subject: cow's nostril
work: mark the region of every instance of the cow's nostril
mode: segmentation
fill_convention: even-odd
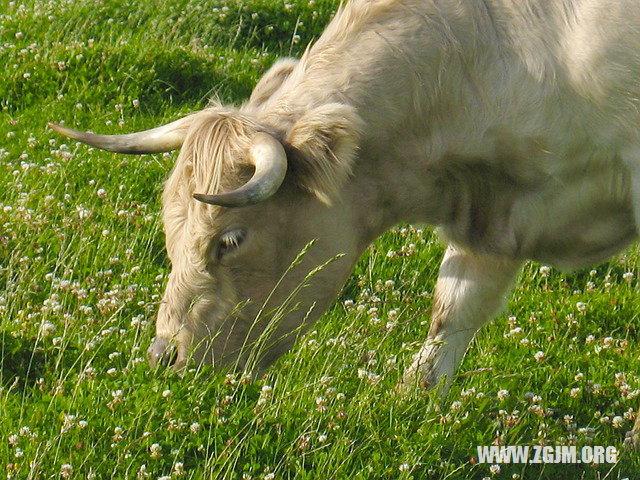
[[[170,343],[167,339],[161,338],[156,338],[147,351],[147,356],[149,363],[152,368],[157,366],[158,364],[167,365],[171,365],[176,361],[177,351],[174,345]]]

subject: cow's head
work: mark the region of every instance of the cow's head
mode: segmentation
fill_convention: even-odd
[[[107,150],[125,153],[151,153],[181,148],[180,154],[163,192],[163,211],[167,250],[172,268],[158,314],[155,341],[148,350],[152,366],[173,348],[177,349],[176,367],[182,367],[192,353],[195,361],[227,365],[264,367],[290,346],[299,332],[329,306],[350,271],[363,244],[348,198],[341,197],[339,190],[350,173],[358,142],[358,118],[351,108],[340,104],[330,104],[314,108],[281,122],[261,120],[258,109],[211,107],[162,127],[129,135],[105,136],[79,132],[54,125],[54,129],[70,137]],[[307,276],[311,270],[342,254],[340,259],[329,263],[309,281]],[[317,240],[294,268],[289,267],[307,244]]]

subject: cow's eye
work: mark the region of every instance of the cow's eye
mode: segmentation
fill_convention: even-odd
[[[221,235],[219,239],[219,243],[217,253],[217,258],[218,260],[222,259],[225,255],[236,249],[241,245],[245,238],[246,234],[244,230],[233,230],[225,233]]]

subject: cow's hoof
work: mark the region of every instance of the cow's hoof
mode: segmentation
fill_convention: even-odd
[[[395,390],[396,394],[403,397],[407,397],[413,394],[427,394],[433,389],[433,385],[425,381],[415,382],[410,382],[408,383],[402,380],[397,383]]]
[[[147,351],[147,358],[150,366],[154,368],[159,365],[169,365],[175,361],[176,353],[176,348],[167,339],[161,338],[156,338]]]
[[[406,371],[403,377],[396,386],[395,390],[399,395],[406,396],[412,393],[428,393],[438,386],[440,383],[432,369],[425,369],[421,371],[416,371],[410,368],[410,369]]]
[[[634,429],[626,432],[625,439],[623,443],[624,447],[630,450],[636,450],[636,451],[640,450],[640,443],[639,432]]]

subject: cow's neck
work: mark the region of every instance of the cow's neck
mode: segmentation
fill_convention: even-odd
[[[358,226],[362,244],[367,245],[383,232],[400,223],[422,223],[438,226],[451,217],[452,210],[456,209],[456,199],[444,193],[449,191],[450,184],[456,178],[450,178],[449,173],[427,162],[428,139],[423,136],[416,137],[414,132],[399,131],[395,119],[370,115],[370,109],[358,104],[352,104],[364,121],[363,134],[353,173],[344,186],[339,200],[335,203],[334,208],[348,208],[353,211],[353,217]],[[262,110],[262,121],[283,133],[308,111],[308,107],[281,100]],[[327,102],[334,102],[337,96],[328,96]],[[272,119],[277,119],[278,123],[274,124]],[[403,141],[401,135],[407,136]]]

